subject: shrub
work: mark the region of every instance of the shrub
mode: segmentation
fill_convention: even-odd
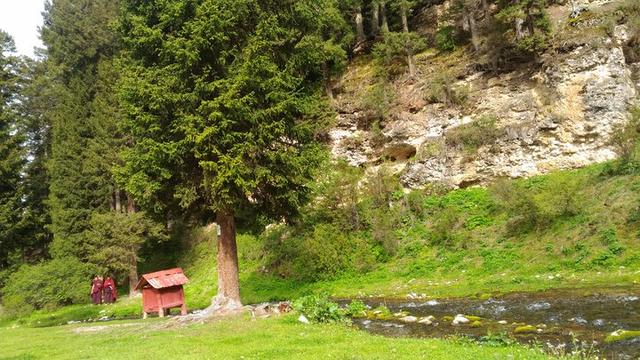
[[[17,271],[10,276],[7,285],[3,290],[3,302],[8,312],[15,315],[27,313],[37,309],[54,308],[65,305],[84,303],[89,302],[90,284],[92,275],[96,273],[95,267],[73,258],[60,258],[34,265],[24,265]]]
[[[386,32],[384,36],[383,40],[374,45],[372,53],[375,60],[380,66],[385,68],[390,74],[395,74],[399,73],[400,68],[394,65],[401,64],[403,70],[408,65],[407,58],[409,52],[414,54],[422,52],[426,49],[426,42],[422,36],[413,32],[408,33],[400,32]]]
[[[327,295],[309,295],[295,300],[292,304],[293,309],[306,317],[310,321],[314,323],[330,323],[346,321],[346,319],[338,304],[328,299]]]
[[[548,37],[551,28],[545,6],[545,1],[535,0],[523,0],[522,2],[514,3],[505,3],[494,17],[501,26],[497,27],[502,33],[502,40],[507,40],[515,49],[520,51],[521,55],[529,56],[536,56],[546,49]]]
[[[457,31],[455,26],[450,25],[439,28],[435,36],[435,40],[436,48],[441,51],[452,51],[456,48],[457,42]]]
[[[638,166],[637,164],[637,148],[638,140],[640,137],[640,107],[636,107],[630,110],[630,117],[628,122],[615,128],[609,144],[614,147],[619,157],[619,161],[613,172],[617,173],[634,172]]]
[[[319,172],[318,178],[312,185],[313,197],[315,200],[306,205],[302,212],[303,214],[303,223],[307,224],[328,223],[332,223],[344,230],[362,230],[364,226],[364,222],[358,208],[358,204],[360,197],[360,190],[358,184],[363,174],[362,169],[350,166],[344,161],[327,163],[323,171]]]
[[[496,126],[497,120],[495,117],[486,115],[473,122],[456,127],[446,132],[445,136],[447,145],[451,146],[460,147],[466,152],[472,153],[477,151],[479,147],[493,144],[499,139],[503,132]]]
[[[307,235],[299,244],[298,252],[296,258],[295,273],[302,278],[316,280],[333,278],[343,273],[352,272],[363,272],[370,269],[375,262],[374,253],[372,247],[367,241],[356,235],[348,235],[332,224],[318,224],[314,228],[312,233]]]
[[[344,311],[346,316],[357,317],[366,317],[367,313],[366,313],[369,308],[369,307],[360,300],[355,299],[348,304],[347,304]]]
[[[394,101],[394,93],[386,82],[380,81],[367,88],[363,97],[361,105],[372,117],[379,121],[387,118]]]
[[[428,85],[426,99],[433,103],[439,102],[449,106],[464,106],[467,102],[469,95],[469,87],[465,85],[456,85],[456,77],[450,72],[443,72],[434,76]]]
[[[441,210],[433,221],[431,233],[431,244],[440,246],[451,247],[457,244],[460,236],[459,231],[463,222],[460,212],[452,206],[447,206]]]
[[[507,214],[509,218],[506,224],[506,230],[509,235],[514,235],[520,233],[525,233],[537,227],[543,220],[541,212],[529,191],[521,183],[505,180],[500,180],[493,184],[490,189],[491,193],[499,207]]]
[[[548,176],[541,185],[534,197],[534,199],[543,216],[549,219],[556,219],[562,217],[569,217],[577,215],[581,213],[584,207],[584,200],[579,191],[585,186],[585,178],[569,172],[560,172]]]

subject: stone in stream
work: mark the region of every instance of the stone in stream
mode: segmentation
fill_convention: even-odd
[[[456,315],[452,322],[452,325],[455,325],[466,324],[470,322],[470,320],[463,315],[459,314],[457,315]]]
[[[605,343],[612,343],[640,337],[640,330],[633,331],[631,330],[624,330],[620,329],[615,331],[608,335],[605,339]]]
[[[517,334],[526,334],[535,333],[539,331],[537,330],[541,330],[532,325],[522,325],[524,326],[519,326],[514,329],[514,333]]]
[[[430,315],[429,316],[421,318],[418,322],[419,323],[427,325],[432,325],[436,319],[434,316]]]
[[[398,320],[405,322],[415,322],[419,319],[417,317],[413,316],[405,316],[401,318]]]

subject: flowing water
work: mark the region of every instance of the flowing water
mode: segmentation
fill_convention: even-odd
[[[640,337],[612,343],[605,343],[604,338],[615,330],[640,330],[640,289],[610,289],[605,291],[559,290],[531,293],[516,293],[487,299],[398,300],[369,298],[362,300],[369,306],[373,308],[383,305],[387,306],[393,313],[404,312],[416,317],[434,316],[437,320],[431,325],[402,321],[400,319],[384,320],[365,318],[354,319],[354,324],[368,332],[394,337],[444,337],[453,335],[464,336],[480,339],[489,334],[504,334],[520,342],[541,344],[553,353],[570,352],[580,348],[584,352],[598,351],[600,358],[620,360],[625,359],[640,359]],[[458,314],[477,316],[483,318],[474,327],[469,324],[453,325],[450,317],[454,317]],[[530,333],[516,333],[515,329],[528,324]]]

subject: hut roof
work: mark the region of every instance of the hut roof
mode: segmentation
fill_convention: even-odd
[[[188,282],[188,278],[184,274],[182,268],[174,268],[155,272],[142,275],[137,285],[136,286],[136,290],[142,289],[143,286],[147,284],[151,285],[154,289],[159,289],[182,285]]]

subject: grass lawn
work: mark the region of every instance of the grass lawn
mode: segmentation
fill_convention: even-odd
[[[277,318],[252,320],[248,315],[218,320],[205,324],[197,324],[174,327],[170,321],[159,319],[73,325],[48,328],[0,328],[0,359],[164,359],[168,358],[187,359],[546,359],[550,357],[535,349],[531,349],[516,345],[500,347],[478,345],[462,340],[416,339],[393,339],[371,335],[344,325],[306,325],[298,322],[293,315]]]

